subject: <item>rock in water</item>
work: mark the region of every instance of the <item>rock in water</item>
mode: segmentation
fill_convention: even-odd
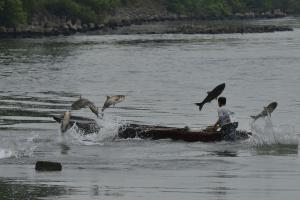
[[[62,166],[61,163],[56,162],[44,161],[37,161],[35,166],[35,170],[38,171],[60,171],[62,170]]]

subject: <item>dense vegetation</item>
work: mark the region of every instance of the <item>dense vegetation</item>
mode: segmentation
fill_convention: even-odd
[[[27,23],[31,18],[33,14],[41,13],[45,13],[57,16],[63,16],[69,19],[79,19],[83,22],[99,22],[108,14],[118,7],[128,4],[133,4],[138,1],[144,1],[142,0],[0,0],[0,25],[9,26],[15,26],[19,24]],[[159,1],[171,11],[177,13],[198,16],[227,16],[238,12],[243,13],[251,11],[258,12],[270,11],[278,8],[289,13],[300,13],[300,0],[152,0],[155,1]]]
[[[27,22],[31,18],[33,14],[40,13],[48,13],[57,16],[62,16],[66,17],[70,19],[80,19],[84,22],[96,22],[100,20],[106,14],[122,4],[122,0],[0,0],[0,25],[13,26]]]
[[[290,13],[300,13],[300,0],[166,0],[166,4],[169,9],[174,12],[188,14],[188,15],[205,16],[227,16],[235,13],[256,12],[262,12],[271,11],[276,9],[280,9],[285,12]]]

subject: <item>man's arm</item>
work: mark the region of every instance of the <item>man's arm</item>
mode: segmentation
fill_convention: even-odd
[[[218,119],[216,123],[215,123],[213,127],[215,128],[213,129],[217,129],[220,123],[220,119]]]

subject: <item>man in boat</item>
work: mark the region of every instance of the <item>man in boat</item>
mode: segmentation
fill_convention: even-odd
[[[214,126],[213,126],[215,131],[216,130],[219,128],[221,128],[221,130],[220,131],[223,136],[225,140],[234,141],[236,138],[236,129],[238,125],[238,122],[232,123],[231,115],[233,114],[226,106],[226,98],[224,97],[219,97],[218,100],[218,107],[219,105],[218,112],[218,119]]]

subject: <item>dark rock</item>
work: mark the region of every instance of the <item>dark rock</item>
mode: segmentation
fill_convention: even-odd
[[[96,24],[95,28],[98,30],[100,30],[104,28],[104,24]]]
[[[81,32],[83,28],[82,25],[81,20],[78,19],[78,21],[77,19],[74,25],[75,29],[79,32]]]
[[[274,17],[272,13],[269,11],[265,13],[264,12],[264,16],[267,18],[273,18]]]
[[[69,28],[73,27],[72,21],[70,20],[65,23]]]
[[[6,31],[7,29],[7,33],[14,33],[14,28],[7,28]]]
[[[142,19],[135,19],[134,24],[138,25],[142,25],[144,22],[144,20]]]
[[[198,26],[192,25],[182,25],[171,31],[168,31],[168,33],[173,33],[194,34],[214,34],[235,33],[262,33],[266,32],[285,31],[292,31],[293,29],[289,27],[285,26],[264,25],[264,26],[255,25],[241,26],[211,26],[213,27],[202,26],[196,25]]]
[[[116,29],[118,25],[118,22],[116,20],[112,20],[108,22],[107,27],[111,28],[112,29]]]
[[[88,25],[87,24],[83,24],[82,27],[83,32],[84,31],[88,30]]]
[[[95,28],[95,24],[93,23],[89,23],[89,25],[88,25],[90,30],[94,30]]]
[[[244,18],[244,14],[240,13],[235,13],[234,16],[236,19],[243,19]]]
[[[131,24],[131,22],[129,20],[125,19],[124,18],[121,22],[123,27],[124,26],[130,26]]]
[[[6,31],[6,27],[2,26],[0,26],[0,33],[5,33]]]
[[[287,14],[283,12],[279,9],[275,9],[273,13],[274,17],[280,18],[281,17],[286,17],[287,15]]]
[[[37,161],[35,166],[35,170],[38,171],[60,171],[62,170],[62,166],[61,163],[56,162],[42,161]]]
[[[254,12],[247,12],[249,13],[245,13],[246,20],[247,19],[254,19],[256,16]]]

